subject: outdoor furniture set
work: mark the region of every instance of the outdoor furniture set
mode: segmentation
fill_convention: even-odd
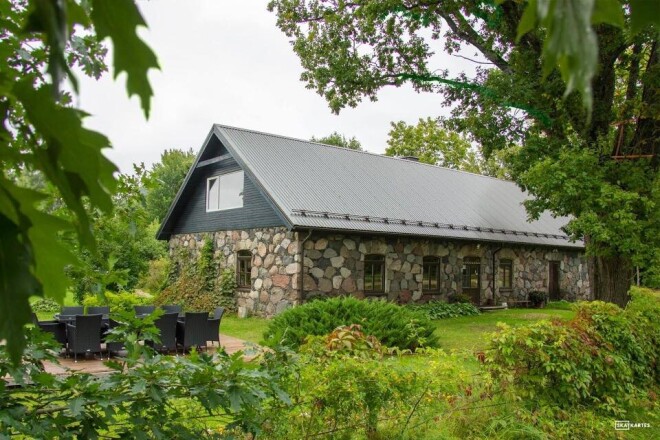
[[[120,342],[105,342],[106,336],[111,329],[120,324],[111,318],[109,307],[88,307],[85,315],[82,306],[62,307],[61,312],[55,315],[55,320],[41,322],[33,312],[34,323],[42,330],[52,334],[54,338],[65,350],[65,356],[73,355],[76,363],[78,354],[98,354],[102,357],[104,351],[110,356],[122,350],[125,346]],[[193,347],[206,347],[208,342],[219,343],[219,327],[225,309],[219,306],[211,315],[207,312],[183,312],[180,305],[165,305],[160,307],[165,312],[153,323],[160,332],[160,342],[145,340],[144,343],[159,351],[166,352],[174,351],[178,353],[179,346],[184,352]],[[144,317],[154,312],[156,306],[133,306],[137,317]],[[105,344],[105,350],[101,348]]]

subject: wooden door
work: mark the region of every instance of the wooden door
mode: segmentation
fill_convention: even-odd
[[[481,281],[480,283],[481,273],[481,266],[480,258],[476,257],[466,257],[463,262],[462,279],[463,277],[462,288],[462,293],[469,296],[475,305],[479,305],[480,301]]]
[[[549,299],[552,301],[556,301],[560,300],[559,275],[560,271],[559,262],[551,261],[549,264],[549,283],[548,287],[549,293]]]

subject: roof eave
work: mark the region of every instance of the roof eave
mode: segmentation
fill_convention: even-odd
[[[318,226],[298,225],[293,225],[292,230],[307,230],[347,234],[370,235],[401,236],[422,238],[426,239],[447,240],[470,242],[507,243],[513,246],[523,246],[565,249],[575,251],[584,251],[585,247],[583,244],[567,242],[566,244],[550,244],[526,242],[521,241],[515,242],[498,239],[455,237],[440,235],[426,235],[417,233],[413,233],[381,231],[354,229],[344,229]]]
[[[275,199],[272,192],[266,186],[261,178],[257,175],[236,146],[231,139],[224,131],[220,125],[214,124],[212,131],[218,138],[248,176],[252,181],[274,211],[287,228],[292,231],[294,225],[290,218],[282,207],[282,203]]]
[[[170,238],[171,234],[165,232],[165,227],[169,222],[172,214],[182,194],[193,174],[198,164],[200,159],[205,151],[214,132],[213,127],[207,135],[192,165],[183,181],[160,226],[156,236],[157,240],[166,240]]]

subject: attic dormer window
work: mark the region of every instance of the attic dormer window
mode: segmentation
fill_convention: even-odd
[[[213,177],[207,179],[206,204],[206,210],[207,212],[239,208],[243,207],[244,171],[239,171]]]

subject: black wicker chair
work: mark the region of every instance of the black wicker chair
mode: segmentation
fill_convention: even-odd
[[[177,343],[176,339],[177,331],[177,321],[178,315],[177,311],[172,313],[166,313],[160,316],[154,323],[155,327],[159,329],[160,333],[160,343],[155,343],[152,341],[145,341],[145,343],[155,349],[155,350],[168,352],[173,350],[177,351]]]
[[[60,344],[62,348],[66,348],[67,341],[66,330],[66,326],[64,323],[53,320],[47,321],[39,321],[37,315],[34,313],[32,313],[32,319],[34,324],[43,331],[52,334],[54,339]]]
[[[136,315],[146,315],[150,314],[155,311],[155,306],[151,305],[144,305],[142,306],[136,305],[135,304],[134,309]]]
[[[84,312],[84,307],[82,306],[62,306],[59,315],[62,316],[69,316],[82,315]]]
[[[109,315],[110,311],[110,310],[109,306],[90,306],[86,308],[88,309],[87,310],[86,314],[90,315],[95,314]]]
[[[220,346],[219,334],[219,330],[222,317],[224,313],[224,307],[217,307],[214,312],[213,317],[208,319],[207,324],[207,333],[206,340],[212,342],[213,346],[217,342]]]
[[[180,305],[162,305],[161,308],[166,313],[175,313],[180,314],[182,311],[182,306]]]
[[[217,307],[214,311],[213,315],[213,319],[220,319],[223,317],[225,310],[223,307]]]
[[[75,320],[75,324],[67,324],[67,338],[68,342],[67,353],[74,353],[74,359],[77,363],[77,354],[97,353],[101,354],[101,335],[102,315],[98,314],[96,315],[76,315]]]
[[[125,349],[125,342],[117,341],[115,342],[105,342],[106,346],[106,351],[109,357],[114,354],[116,354],[120,351]],[[108,332],[119,325],[119,323],[113,319],[109,319],[108,331],[105,332],[104,337],[104,341]]]
[[[194,346],[197,347],[206,347],[206,340],[208,325],[207,321],[209,316],[207,312],[186,312],[184,321],[178,321],[176,337],[178,345],[182,346],[184,352]]]

